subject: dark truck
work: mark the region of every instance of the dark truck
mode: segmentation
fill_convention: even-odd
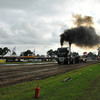
[[[87,60],[87,58],[83,58],[77,55],[73,55],[70,51],[71,51],[69,47],[69,51],[68,48],[64,47],[66,48],[59,48],[57,49],[57,53],[58,59],[57,60],[58,64],[73,64],[81,62],[86,62]]]

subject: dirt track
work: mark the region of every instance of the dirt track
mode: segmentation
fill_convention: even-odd
[[[98,61],[89,61],[86,63],[73,64],[67,65],[59,65],[56,63],[51,63],[39,64],[23,65],[16,65],[4,66],[0,66],[0,87],[2,87],[15,84],[17,83],[21,83],[22,82],[34,80],[41,79],[52,76],[63,73],[73,70],[87,66],[93,64],[100,62]]]

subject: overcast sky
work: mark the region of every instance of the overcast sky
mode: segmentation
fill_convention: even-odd
[[[77,14],[81,14],[82,16],[86,15],[87,16],[91,16],[94,18],[93,20],[95,24],[95,29],[96,27],[97,34],[99,34],[100,28],[100,15],[99,11],[100,7],[100,0],[5,0],[0,0],[0,47],[3,48],[3,47],[7,47],[12,50],[16,45],[16,51],[17,55],[20,55],[21,52],[28,50],[28,49],[32,51],[35,49],[35,53],[38,54],[43,55],[41,54],[46,55],[46,52],[51,49],[56,50],[59,46],[60,48],[60,39],[59,35],[66,29],[68,29],[72,27],[73,23],[72,13]],[[75,51],[80,53],[81,54],[85,51],[90,51],[88,50],[83,50],[82,48],[76,47],[72,45],[72,51]],[[97,48],[94,50],[97,51]]]

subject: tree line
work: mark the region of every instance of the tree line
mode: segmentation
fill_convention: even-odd
[[[3,56],[7,54],[9,51],[11,54],[11,50],[7,48],[9,47],[3,47],[5,48],[0,48],[0,55]],[[53,50],[51,49],[46,52],[48,57],[53,57],[57,56],[57,50]],[[28,54],[32,54],[33,52],[31,50],[27,50],[23,52],[21,52],[20,56],[27,56]],[[91,57],[97,57],[97,55],[92,53],[93,52],[89,52],[87,55]],[[76,52],[71,52],[74,56],[78,56],[80,55]],[[40,56],[38,53],[37,55],[34,56],[43,57],[45,56],[43,55]],[[12,51],[12,55],[16,55],[16,54],[15,50],[13,53]]]
[[[47,55],[51,57],[52,57],[57,55],[57,50],[54,50],[54,51],[51,49],[47,51]],[[97,58],[97,55],[91,52],[90,51],[87,55],[88,58],[92,58],[93,59]],[[79,53],[77,52],[72,52],[70,53],[74,56],[79,56]],[[84,57],[84,54],[83,55]]]
[[[0,55],[3,56],[7,54],[9,52],[11,52],[11,50],[6,47],[2,48],[0,48]]]

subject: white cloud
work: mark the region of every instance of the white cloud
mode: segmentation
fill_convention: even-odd
[[[9,36],[7,32],[2,28],[0,28],[0,38],[8,38]]]
[[[36,49],[36,53],[41,54],[46,54],[46,51],[50,49],[57,49],[60,45],[60,38],[59,36],[64,30],[72,27],[72,13],[85,15],[92,16],[97,23],[99,28],[99,15],[100,17],[98,10],[100,8],[99,5],[100,1],[98,0],[85,0],[87,1],[77,0],[53,0],[8,0],[5,2],[4,0],[0,0],[0,43],[1,47],[5,47],[6,46],[11,49],[15,46],[16,46],[16,52],[19,54],[24,51],[29,49],[34,50],[34,48]],[[81,49],[79,52],[83,52]]]

